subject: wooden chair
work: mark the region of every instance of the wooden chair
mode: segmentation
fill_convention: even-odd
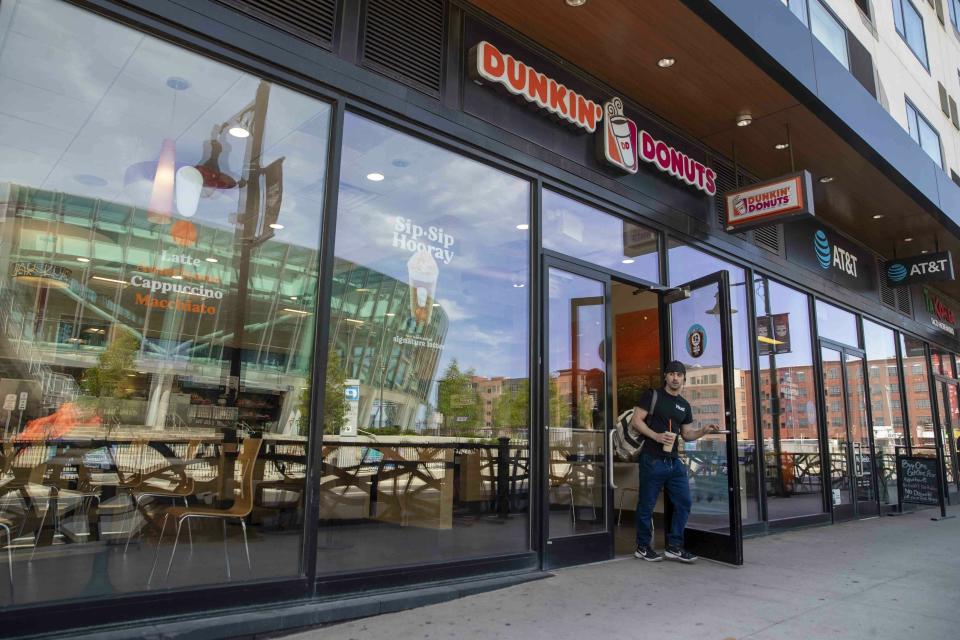
[[[252,568],[247,537],[245,519],[252,512],[254,495],[254,469],[263,440],[259,438],[246,438],[242,444],[242,449],[236,461],[241,466],[240,493],[231,506],[224,509],[203,506],[171,507],[166,510],[157,547],[157,551],[147,584],[151,584],[159,556],[160,548],[168,520],[172,517],[176,522],[175,540],[164,579],[168,579],[176,552],[179,536],[183,523],[195,518],[204,518],[220,520],[222,526],[226,567],[228,580],[232,578],[226,536],[226,520],[238,520],[242,528],[245,552],[249,570],[252,572]]]

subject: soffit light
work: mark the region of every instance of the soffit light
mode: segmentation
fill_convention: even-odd
[[[518,224],[517,226],[516,224],[516,229],[521,230],[528,230],[529,228],[529,224]]]
[[[904,240],[904,242],[911,242],[913,241],[913,237],[905,237]]]
[[[675,58],[671,57],[665,57],[658,60],[657,65],[661,68],[669,68],[673,66],[676,62]]]
[[[783,143],[778,143],[773,146],[777,150],[784,150],[789,148],[789,143],[781,142]]]
[[[834,177],[832,176],[824,176],[820,178],[819,177],[819,182],[825,184],[830,183],[834,181]]]
[[[744,112],[738,115],[736,119],[736,125],[739,127],[744,127],[749,126],[752,122],[752,114]]]
[[[871,217],[875,220],[878,220],[883,218],[884,216],[884,214],[875,214]]]
[[[630,258],[626,258],[621,261],[624,264],[632,264],[636,261],[634,259]]]
[[[383,174],[376,172],[366,174],[366,179],[375,182],[379,182],[384,180],[385,176]]]
[[[587,0],[565,0],[566,4],[571,7],[579,7],[585,5]]]

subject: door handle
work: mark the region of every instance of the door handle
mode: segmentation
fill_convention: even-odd
[[[611,462],[608,466],[608,476],[609,484],[612,489],[618,489],[614,481],[614,472],[613,453],[615,430],[611,429],[609,433],[609,449],[608,447]]]
[[[862,454],[862,442],[853,442],[854,460],[855,477],[863,477],[864,473],[863,469]]]

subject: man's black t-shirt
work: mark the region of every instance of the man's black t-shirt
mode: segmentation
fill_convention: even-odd
[[[657,395],[657,403],[652,416],[648,415],[645,421],[650,429],[658,433],[663,433],[669,430],[678,435],[671,452],[664,452],[662,444],[642,435],[644,442],[641,454],[665,457],[678,457],[680,427],[692,422],[692,409],[688,402],[681,396],[673,396],[661,388]],[[641,395],[636,406],[650,413],[652,390],[648,390]]]

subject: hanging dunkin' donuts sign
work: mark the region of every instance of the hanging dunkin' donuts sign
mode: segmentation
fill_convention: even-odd
[[[597,134],[597,156],[604,163],[628,174],[637,173],[641,161],[650,164],[657,169],[711,196],[716,194],[716,174],[712,169],[646,131],[640,130],[635,121],[625,116],[623,101],[616,97],[601,105],[528,65],[484,39],[470,50],[468,66],[471,79],[478,84],[498,85],[511,94],[537,107],[551,117],[575,130]]]

